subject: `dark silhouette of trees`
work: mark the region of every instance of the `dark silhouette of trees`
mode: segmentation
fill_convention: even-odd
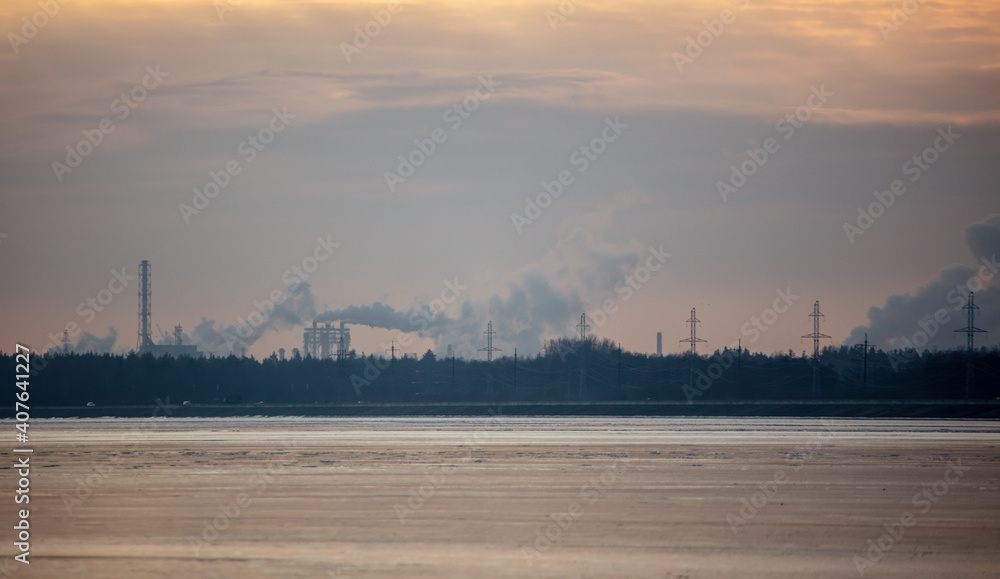
[[[971,366],[974,399],[1000,399],[1000,349],[982,347],[970,356],[965,351],[884,351],[871,347],[866,362],[862,346],[825,347],[816,361],[787,352],[768,355],[724,348],[706,356],[675,354],[661,357],[621,350],[610,340],[564,338],[547,342],[543,352],[531,357],[503,357],[492,360],[439,359],[429,350],[419,359],[349,355],[340,360],[295,357],[281,362],[274,354],[260,360],[235,356],[198,358],[143,355],[49,354],[34,357],[30,399],[35,406],[84,406],[90,401],[100,406],[148,405],[157,399],[198,404],[250,403],[283,404],[349,404],[366,403],[652,401],[678,402],[751,400],[766,401],[805,400],[952,400],[965,398],[966,373]],[[0,367],[5,375],[14,376],[14,355],[0,353]]]

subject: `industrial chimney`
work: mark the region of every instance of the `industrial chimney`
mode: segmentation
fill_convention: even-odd
[[[148,260],[141,260],[139,269],[140,281],[138,290],[139,306],[139,321],[137,349],[141,353],[147,350],[154,345],[151,336],[150,320],[151,312],[150,264]]]

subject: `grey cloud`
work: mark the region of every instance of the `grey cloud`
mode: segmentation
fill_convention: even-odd
[[[995,333],[1000,330],[1000,274],[992,270],[1000,253],[1000,215],[992,215],[983,221],[969,226],[965,230],[966,242],[975,260],[975,265],[954,265],[941,270],[936,277],[914,292],[890,296],[882,307],[872,307],[868,313],[869,324],[854,328],[845,343],[854,344],[862,342],[867,331],[869,340],[886,348],[905,347],[908,341],[921,349],[935,347],[945,349],[965,346],[965,333],[955,331],[967,327],[967,310],[963,310],[969,291],[975,292],[975,303],[979,308],[975,322],[976,327]],[[946,313],[946,322],[939,325],[934,319],[935,313],[943,309]],[[926,344],[922,346],[923,339],[920,335],[928,336]]]

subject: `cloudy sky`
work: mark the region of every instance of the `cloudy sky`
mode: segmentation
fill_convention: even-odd
[[[963,347],[961,297],[973,288],[990,345],[1000,340],[1000,282],[993,272],[1000,247],[1000,5],[992,1],[667,1],[373,2],[237,0],[7,0],[0,7],[0,268],[0,350],[11,352],[16,340],[45,351],[69,324],[77,347],[126,351],[136,345],[138,262],[150,259],[153,279],[152,318],[167,333],[181,323],[189,339],[221,354],[225,337],[248,319],[258,323],[243,343],[257,357],[301,345],[302,327],[316,315],[349,321],[356,350],[377,353],[395,339],[410,353],[454,344],[460,354],[475,357],[490,319],[504,354],[537,352],[545,338],[571,334],[585,310],[596,334],[636,351],[654,352],[656,331],[663,332],[665,353],[683,351],[692,307],[709,350],[736,342],[762,352],[811,349],[809,313],[819,299],[830,344],[855,343],[865,335],[882,348],[900,345],[926,331],[930,347]],[[266,302],[273,295],[285,299],[273,313]]]

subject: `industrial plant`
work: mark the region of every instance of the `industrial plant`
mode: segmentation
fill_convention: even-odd
[[[174,344],[157,344],[152,340],[151,324],[151,268],[149,260],[142,260],[139,267],[138,312],[138,339],[136,349],[140,355],[149,353],[157,357],[168,355],[175,357],[184,356],[199,357],[203,354],[197,350],[197,345],[183,345],[183,329],[181,325],[176,325],[173,332]]]
[[[332,358],[341,359],[345,358],[350,350],[350,331],[341,320],[339,327],[332,326],[332,322],[326,322],[320,325],[314,320],[311,328],[306,328],[303,337],[303,350],[306,356],[321,359]]]
[[[208,340],[197,327],[193,334],[205,352],[200,352],[177,324],[169,336],[152,321],[151,262],[144,260],[139,265],[137,353],[160,358],[155,365],[131,356],[103,356],[70,352],[65,331],[62,352],[51,358],[52,368],[45,370],[45,400],[51,404],[140,404],[154,394],[160,399],[188,400],[196,404],[240,404],[239,400],[255,400],[254,405],[279,404],[343,405],[399,403],[416,404],[507,402],[528,403],[658,403],[687,404],[735,401],[776,402],[794,400],[1000,400],[1000,349],[976,348],[975,337],[986,332],[974,325],[979,309],[969,291],[965,307],[967,325],[952,331],[966,336],[966,350],[917,351],[926,341],[887,351],[864,343],[820,349],[820,342],[831,338],[820,331],[825,317],[816,300],[809,318],[812,322],[812,352],[763,354],[746,350],[739,339],[707,355],[697,349],[711,343],[699,334],[698,312],[691,307],[686,335],[676,342],[686,346],[683,352],[663,354],[663,332],[656,332],[655,354],[629,351],[610,339],[594,337],[587,312],[579,315],[578,334],[545,340],[540,354],[520,356],[513,342],[508,355],[496,345],[501,334],[492,320],[483,320],[482,336],[474,339],[480,359],[461,359],[447,343],[447,357],[439,358],[430,350],[422,356],[398,350],[395,341],[382,352],[354,354],[348,323],[386,328],[402,317],[385,305],[381,318],[367,317],[350,308],[315,315],[312,303],[283,326],[290,329],[304,324],[302,347],[286,360],[284,348],[262,361],[245,355],[210,357],[213,339],[233,331],[233,325],[214,332]],[[964,390],[957,378],[965,375]]]
[[[171,341],[161,329],[161,343],[154,342],[152,332],[154,325],[151,316],[151,266],[149,260],[141,260],[139,268],[138,311],[138,337],[136,349],[140,355],[149,353],[157,357],[168,355],[175,357],[185,356],[201,357],[205,354],[192,344],[184,344],[183,327],[178,324],[174,328]],[[351,348],[350,330],[344,320],[331,320],[329,314],[314,317],[311,327],[305,327],[303,334],[302,357],[321,360],[344,360],[350,358]],[[817,300],[809,317],[813,322],[813,333],[801,336],[813,340],[812,360],[818,360],[820,353],[820,340],[832,338],[820,332],[820,323],[823,317]],[[967,350],[970,354],[974,350],[974,335],[985,331],[975,327],[974,318],[978,306],[974,305],[974,294],[969,292],[967,304],[963,309],[968,311],[968,326],[953,331],[967,334]],[[689,337],[678,341],[688,345],[689,355],[697,356],[697,345],[708,342],[697,336],[697,327],[700,322],[696,314],[696,309],[692,307],[688,321],[690,328]],[[490,320],[484,333],[487,345],[477,351],[484,354],[488,364],[493,361],[494,353],[503,351],[493,346],[494,336],[498,334]],[[591,327],[584,312],[577,327],[580,331],[580,341],[586,341]],[[656,357],[663,358],[662,332],[656,332]],[[453,357],[452,345],[448,344],[448,359]],[[285,348],[280,348],[280,360],[285,360]],[[64,337],[64,347],[68,352],[68,337]],[[866,335],[865,351],[869,350]],[[966,379],[971,383],[971,375]]]

